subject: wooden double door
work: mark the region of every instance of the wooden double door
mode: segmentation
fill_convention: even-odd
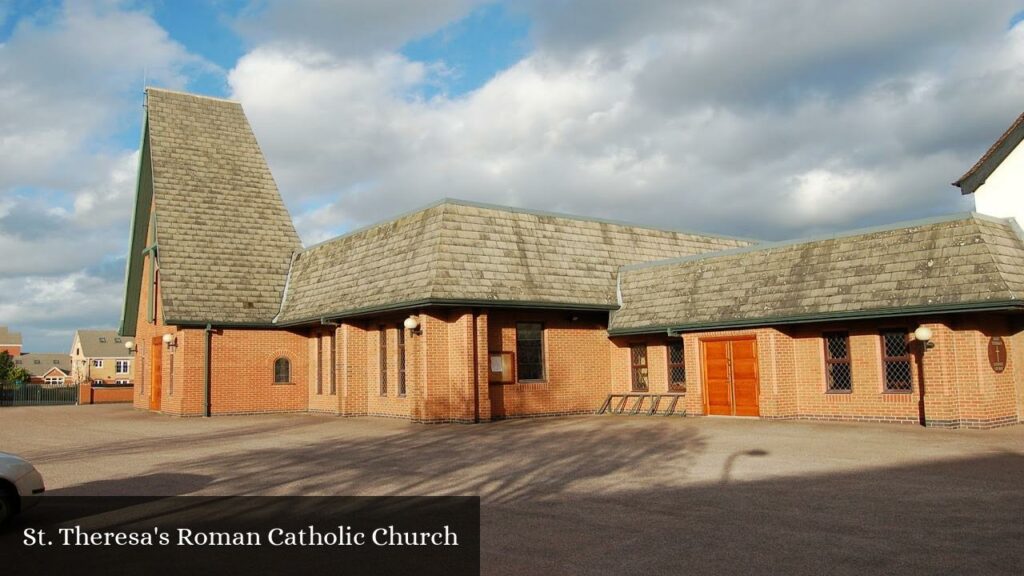
[[[759,386],[756,337],[746,338],[712,339],[701,341],[706,413],[712,415],[759,416]]]

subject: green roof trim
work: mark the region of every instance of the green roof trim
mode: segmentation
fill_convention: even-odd
[[[126,265],[124,301],[117,334],[121,336],[135,336],[141,293],[142,271],[144,259],[143,249],[147,245],[153,194],[152,171],[148,138],[149,129],[148,118],[148,109],[144,108],[140,148],[141,150],[137,175],[136,191],[130,228],[129,247]]]

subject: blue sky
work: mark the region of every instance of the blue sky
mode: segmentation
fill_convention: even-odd
[[[29,351],[66,349],[75,328],[112,328],[119,319],[126,244],[137,160],[143,77],[151,84],[241,101],[304,243],[313,243],[446,196],[741,236],[780,239],[970,209],[970,203],[949,186],[1024,108],[1024,6],[1018,1],[889,2],[884,0],[754,3],[736,0],[647,0],[639,4],[607,0],[481,2],[476,0],[190,0],[38,2],[0,0],[0,237],[0,324],[22,332]]]

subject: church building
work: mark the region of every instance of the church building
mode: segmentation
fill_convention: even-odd
[[[131,343],[135,407],[182,417],[302,411],[342,416],[388,416],[420,422],[484,422],[505,418],[598,413],[877,421],[935,426],[987,428],[1018,423],[1024,412],[1024,236],[1015,219],[1024,217],[1021,118],[957,184],[981,211],[801,240],[774,243],[447,199],[316,245],[303,247],[240,103],[152,88],[147,98],[120,331]]]

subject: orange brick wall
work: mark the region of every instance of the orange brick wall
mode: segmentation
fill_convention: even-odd
[[[499,384],[488,386],[492,418],[558,414],[589,413],[598,409],[610,391],[612,347],[607,336],[607,313],[491,310],[488,321],[488,343],[490,352],[516,352],[516,322],[542,322],[544,326],[544,354],[546,378],[544,382],[518,382],[511,384]],[[487,365],[482,367],[486,378]]]
[[[757,337],[760,417],[919,423],[921,418],[921,372],[924,376],[924,419],[929,426],[986,428],[1020,422],[1024,387],[1024,338],[1007,317],[995,315],[964,315],[876,322],[869,321],[683,334],[687,379],[687,413],[693,415],[705,414],[701,365],[701,339],[752,335]],[[880,329],[904,326],[910,333],[922,324],[932,328],[934,346],[925,353],[919,367],[921,344],[911,342],[911,368],[914,384],[912,394],[883,392]],[[630,390],[630,342],[647,342],[651,392],[666,391],[665,336],[612,338],[612,389],[618,393]],[[826,393],[823,331],[846,330],[850,336],[853,387],[850,393]],[[996,373],[988,363],[987,348],[991,336],[1003,336],[1010,359],[1003,373]]]
[[[93,387],[91,382],[84,382],[79,385],[79,405],[95,404],[118,403],[129,403],[133,402],[133,388],[129,386],[105,387]]]

